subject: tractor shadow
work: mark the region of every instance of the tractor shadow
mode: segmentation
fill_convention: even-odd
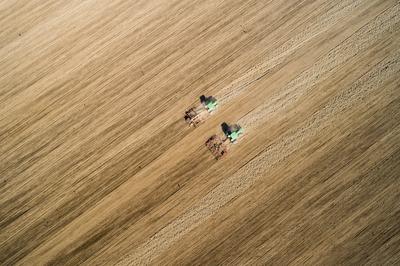
[[[201,104],[205,104],[210,101],[216,101],[215,97],[211,96],[208,96],[208,97],[204,95],[201,95],[199,99]]]
[[[225,122],[221,124],[221,128],[225,135],[226,136],[228,137],[231,133],[231,127]]]
[[[204,95],[201,95],[199,99],[201,104],[205,103],[207,99],[208,98]]]

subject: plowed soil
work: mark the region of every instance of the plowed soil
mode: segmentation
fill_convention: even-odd
[[[393,0],[301,0],[251,1],[191,0],[86,1],[10,0],[0,4],[0,265],[314,265],[400,265],[400,2]],[[241,124],[245,133],[224,159],[216,161],[203,144],[213,134],[223,135],[222,122]],[[186,109],[197,106],[201,95],[211,95],[219,99],[219,109],[197,128],[190,128],[182,118]]]

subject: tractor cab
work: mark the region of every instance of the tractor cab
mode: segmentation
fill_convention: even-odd
[[[232,132],[228,135],[229,140],[230,138],[231,143],[236,143],[239,137],[243,134],[244,130],[240,127],[238,127],[240,128]]]

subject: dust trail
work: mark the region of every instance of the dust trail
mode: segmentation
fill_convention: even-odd
[[[396,25],[400,20],[400,6],[397,5],[387,10],[381,15],[361,29],[352,36],[321,59],[309,69],[301,74],[290,82],[283,88],[269,99],[266,103],[260,106],[250,113],[239,120],[239,124],[248,129],[261,123],[273,114],[286,112],[289,108],[303,96],[310,92],[317,83],[324,80],[329,77],[331,71],[377,41],[384,32],[392,33],[397,30]]]
[[[118,265],[147,265],[159,254],[164,251],[174,243],[218,211],[223,206],[232,199],[248,190],[267,170],[272,168],[300,147],[306,141],[315,137],[317,133],[331,125],[330,121],[346,110],[363,103],[366,98],[381,90],[381,85],[392,78],[398,76],[400,72],[400,52],[396,51],[355,82],[347,89],[329,101],[323,108],[308,119],[300,128],[290,131],[275,143],[229,178],[225,180],[192,207],[188,209],[185,213],[169,224],[144,243],[132,254],[121,261]],[[366,27],[347,42],[343,44],[346,51],[359,47],[366,47],[366,43],[370,43],[378,37],[384,30],[393,27],[399,18],[394,19],[394,13],[398,12],[398,6],[387,11],[370,23]],[[297,100],[299,91],[308,91],[315,80],[311,77],[318,73],[310,71],[310,76],[302,75],[306,82],[296,78],[296,90],[293,99],[282,97],[278,98],[290,104]],[[332,62],[340,61],[339,57],[344,55],[340,52],[334,52],[329,55],[330,60],[321,60],[318,65],[312,68],[313,70],[326,71],[332,67]],[[283,101],[275,101],[275,110],[285,105]],[[385,93],[396,95],[397,88],[391,88]],[[392,23],[387,21],[392,17]],[[371,37],[371,42],[365,39]]]
[[[284,58],[290,55],[297,49],[313,38],[326,31],[333,25],[348,16],[364,2],[360,0],[355,1],[349,0],[347,1],[342,1],[327,12],[325,16],[320,16],[302,31],[287,41],[277,49],[272,52],[268,57],[263,60],[263,63],[250,69],[246,74],[227,86],[220,90],[216,96],[222,105],[223,104],[242,94],[251,84],[259,80],[263,77],[268,74],[271,69],[283,62]]]

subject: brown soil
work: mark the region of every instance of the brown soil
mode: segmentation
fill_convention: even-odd
[[[288,265],[365,265],[400,265],[400,3],[393,0],[349,0],[249,1],[193,0],[86,1],[13,0],[0,2],[0,222],[0,265],[103,265],[107,264],[132,265]],[[222,160],[216,161],[204,144],[211,135],[222,135],[222,122],[241,124],[246,133]],[[198,96],[213,95],[220,101],[219,109],[197,128],[190,128],[183,119],[184,111],[199,103]]]

